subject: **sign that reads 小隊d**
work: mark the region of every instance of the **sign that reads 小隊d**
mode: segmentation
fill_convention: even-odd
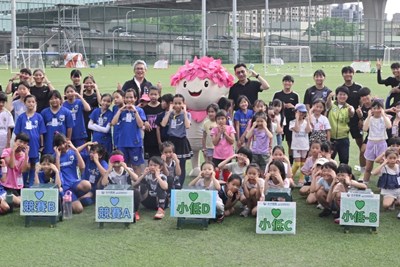
[[[256,234],[296,234],[296,202],[265,202],[259,201],[257,207]]]
[[[25,216],[57,216],[59,211],[59,190],[56,188],[25,188],[21,190],[21,202],[20,215]]]
[[[196,190],[183,189],[181,190],[172,190],[171,193],[171,208],[170,206],[171,214],[170,212],[171,217],[198,218],[216,218],[216,207],[217,191],[213,190]]]
[[[96,190],[96,203],[95,222],[114,222],[129,223],[133,222],[134,217],[134,205],[133,190]]]
[[[380,195],[376,194],[354,193],[341,193],[340,218],[340,225],[364,226],[369,227],[378,227],[379,225],[380,199]]]

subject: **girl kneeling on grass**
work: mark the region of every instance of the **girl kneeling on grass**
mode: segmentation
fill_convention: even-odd
[[[55,163],[55,159],[52,155],[48,154],[46,154],[42,156],[40,160],[40,164],[37,164],[35,169],[34,180],[34,184],[48,184],[46,183],[54,184],[58,187],[60,192],[62,192],[61,175],[59,170],[56,166]]]
[[[235,211],[234,207],[240,197],[240,193],[239,190],[242,184],[242,180],[240,176],[236,174],[232,174],[228,179],[226,184],[222,185],[221,184],[221,188],[218,192],[218,194],[222,201],[224,205],[224,216],[228,216],[232,215]]]
[[[140,188],[141,200],[142,205],[149,209],[156,209],[157,213],[154,215],[154,219],[160,219],[164,218],[164,210],[166,206],[167,191],[168,189],[167,177],[160,172],[164,164],[163,160],[159,156],[154,156],[149,159],[148,166],[134,184],[135,186],[140,184]]]
[[[240,215],[246,218],[250,212],[255,217],[257,213],[257,201],[263,201],[265,197],[264,192],[264,179],[261,178],[261,170],[257,164],[252,163],[248,166],[244,180],[243,185],[242,184],[244,194],[242,195],[240,199],[243,205],[246,205]]]

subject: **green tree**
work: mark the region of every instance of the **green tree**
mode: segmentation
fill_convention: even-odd
[[[340,18],[324,18],[324,19],[317,21],[311,29],[311,35],[313,36],[317,35],[321,35],[322,32],[329,32],[331,36],[354,36],[357,30],[357,26],[356,25],[352,23],[348,23],[344,20]],[[306,31],[305,30],[305,35],[306,35],[310,34],[309,33],[308,27]]]

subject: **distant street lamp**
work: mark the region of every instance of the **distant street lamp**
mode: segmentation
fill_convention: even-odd
[[[22,38],[22,48],[26,48],[24,47],[25,39],[25,35],[27,34],[31,34],[32,32],[31,28],[30,30],[29,28],[28,31],[23,34],[21,40]]]
[[[115,60],[115,51],[114,53],[115,49],[115,44],[114,46],[115,40],[114,41],[115,37],[115,35],[114,37],[116,31],[118,31],[122,29],[120,26],[119,28],[115,29],[112,33],[112,53],[113,63]]]
[[[127,12],[126,15],[126,25],[125,30],[126,28],[126,33],[128,33],[128,14],[132,12],[135,12],[135,10],[131,10]]]

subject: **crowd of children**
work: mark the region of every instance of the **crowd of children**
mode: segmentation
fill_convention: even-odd
[[[186,185],[209,190],[217,190],[217,222],[222,222],[225,216],[235,215],[235,208],[241,207],[240,216],[257,215],[257,202],[265,200],[267,189],[300,187],[299,192],[308,204],[314,204],[323,209],[319,215],[323,217],[334,213],[337,221],[340,204],[340,193],[354,189],[365,190],[372,175],[378,175],[384,209],[393,209],[399,202],[400,192],[399,171],[400,102],[394,103],[385,110],[383,100],[372,97],[370,89],[356,85],[352,80],[355,71],[349,66],[341,70],[345,83],[333,91],[324,85],[325,73],[319,69],[314,74],[315,85],[307,89],[303,105],[292,88],[295,80],[290,76],[283,77],[283,90],[275,94],[273,99],[268,105],[258,98],[253,104],[245,95],[239,95],[234,108],[230,99],[223,98],[217,103],[210,103],[202,129],[203,161],[200,174],[189,183],[185,183],[186,161],[193,154],[186,133],[191,124],[191,115],[186,108],[184,95],[161,94],[161,88],[149,85],[143,93],[135,87],[102,94],[92,75],[83,79],[80,70],[71,71],[71,83],[64,88],[64,96],[53,88],[42,70],[35,70],[32,77],[30,69],[22,69],[19,75],[12,78],[4,93],[0,91],[0,148],[2,173],[0,187],[0,213],[6,213],[11,207],[20,205],[20,189],[40,183],[53,183],[58,186],[61,194],[71,191],[73,212],[80,213],[86,206],[94,203],[96,191],[110,184],[131,185],[135,198],[135,219],[140,220],[139,205],[156,210],[155,219],[162,219],[168,206],[171,189],[180,189]],[[350,132],[360,148],[360,163],[364,178],[357,180],[352,173],[349,163]],[[380,61],[378,61],[378,82],[394,87],[390,99],[395,98],[400,82],[400,64],[392,64],[394,77],[383,81],[380,76]],[[13,102],[7,106],[7,94],[12,94]],[[287,142],[288,154],[282,145],[283,141]],[[334,159],[337,153],[339,157],[339,165]],[[374,162],[380,165],[373,170]]]

